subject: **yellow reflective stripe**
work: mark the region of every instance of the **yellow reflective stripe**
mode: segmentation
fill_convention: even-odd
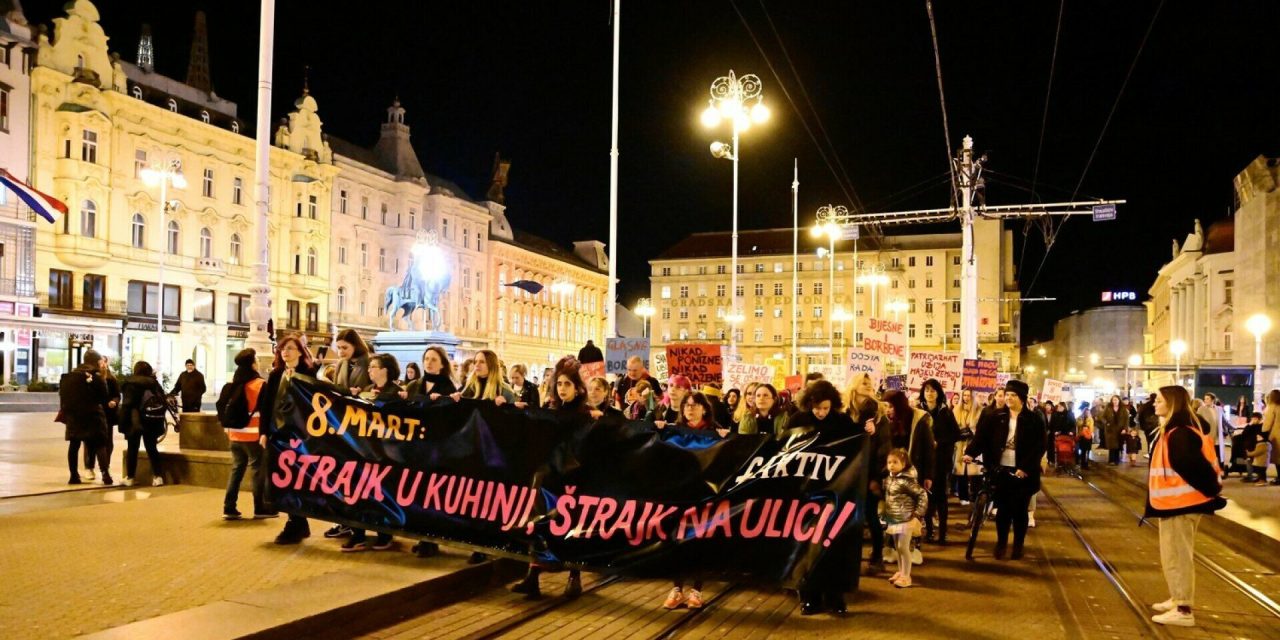
[[[1193,486],[1183,484],[1171,487],[1157,488],[1150,489],[1150,496],[1153,498],[1161,498],[1184,495],[1189,493],[1198,492]]]
[[[1176,473],[1172,468],[1166,467],[1159,467],[1153,466],[1149,468],[1150,476],[1161,477],[1177,477]]]

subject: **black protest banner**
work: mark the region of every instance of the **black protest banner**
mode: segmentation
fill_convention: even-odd
[[[403,402],[377,404],[339,394],[332,386],[302,375],[282,384],[269,443],[270,497],[282,511],[384,532],[465,545],[550,566],[565,566],[648,575],[731,575],[801,589],[814,575],[831,576],[833,566],[855,566],[840,579],[856,583],[856,562],[860,554],[866,463],[864,434],[804,433],[782,444],[761,436],[739,436],[723,440],[712,434],[607,417],[594,422],[584,413],[540,410],[524,411],[482,402],[441,403],[425,407]]]

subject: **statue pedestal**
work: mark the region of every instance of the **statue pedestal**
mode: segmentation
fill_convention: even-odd
[[[422,354],[428,346],[435,345],[443,347],[452,362],[456,360],[456,350],[461,341],[458,337],[448,332],[434,331],[385,331],[377,334],[372,341],[375,352],[392,355],[397,359],[402,371],[408,363],[421,363]]]

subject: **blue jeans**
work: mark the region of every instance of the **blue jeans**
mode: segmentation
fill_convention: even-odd
[[[245,475],[246,465],[253,470],[254,475],[251,481],[254,509],[254,513],[263,513],[267,511],[263,506],[261,492],[261,483],[257,482],[258,475],[262,473],[263,447],[257,442],[240,442],[232,441],[230,447],[233,460],[224,502],[224,510],[235,510],[241,483]]]

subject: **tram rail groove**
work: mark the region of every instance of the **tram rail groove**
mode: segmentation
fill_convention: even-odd
[[[1141,622],[1153,638],[1168,639],[1175,638],[1169,630],[1151,620],[1151,615],[1147,606],[1133,595],[1132,591],[1111,562],[1101,554],[1084,533],[1082,528],[1061,503],[1048,491],[1042,486],[1041,491],[1055,507],[1076,538],[1093,560],[1096,566],[1118,592],[1122,599]]]
[[[517,615],[499,621],[492,625],[467,636],[465,640],[484,640],[500,637],[503,633],[540,617],[552,611],[570,603],[581,597],[618,582],[622,579],[620,575],[611,575],[595,581],[590,585],[584,588],[579,596],[572,598],[561,596],[550,598],[537,605]]]
[[[730,583],[704,603],[704,607],[689,612],[675,620],[661,632],[653,636],[654,640],[670,640],[676,637],[680,630],[696,620],[695,625],[706,618],[704,614],[715,607],[726,597],[734,592],[740,587],[740,583]]]
[[[1280,618],[1280,604],[1203,554],[1199,551],[1194,551],[1194,559],[1216,576],[1246,596],[1275,617]],[[1086,480],[1085,484],[1105,499],[1128,512],[1138,519],[1142,525],[1158,530],[1157,526],[1114,496],[1109,494],[1094,482]]]

